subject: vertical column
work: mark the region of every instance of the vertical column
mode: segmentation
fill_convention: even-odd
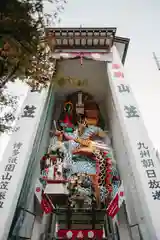
[[[8,237],[8,235],[20,193],[25,175],[30,157],[34,141],[36,134],[41,118],[46,100],[48,94],[49,88],[45,89],[42,89],[42,91],[36,91],[36,89],[32,89],[28,94],[24,102],[20,116],[17,122],[16,132],[13,133],[10,140],[5,152],[3,156],[3,160],[1,161],[0,174],[0,240],[6,240]]]
[[[112,92],[112,96],[114,101],[118,116],[123,132],[127,149],[129,154],[130,159],[134,177],[136,182],[138,192],[141,202],[141,206],[136,206],[143,209],[144,216],[139,216],[139,223],[143,225],[144,223],[148,233],[148,237],[144,239],[155,239],[153,240],[160,239],[160,226],[159,222],[160,208],[160,163],[156,157],[152,144],[149,138],[135,100],[132,92],[130,88],[124,75],[124,70],[117,50],[115,46],[113,46],[113,62],[108,64],[108,68],[109,84]],[[124,160],[124,168],[125,166],[125,158]]]

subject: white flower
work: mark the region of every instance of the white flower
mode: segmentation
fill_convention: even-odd
[[[66,234],[68,239],[72,238],[73,234],[72,231],[68,231],[67,234]]]

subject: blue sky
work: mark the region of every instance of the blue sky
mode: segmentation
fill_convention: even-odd
[[[160,122],[160,112],[159,108],[160,98],[160,71],[158,71],[151,52],[155,51],[160,58],[160,47],[159,43],[160,39],[159,23],[160,15],[160,0],[121,0],[116,0],[112,1],[108,0],[68,0],[68,4],[65,5],[65,10],[61,17],[62,20],[58,27],[78,27],[82,24],[82,27],[117,27],[117,35],[130,38],[131,39],[125,66],[125,74],[132,88],[137,101],[150,137],[156,147],[160,149],[160,130],[159,126]],[[45,11],[51,14],[54,8],[52,4],[46,4]],[[0,139],[0,144],[3,149],[8,139],[7,137]],[[22,89],[20,86],[21,92],[22,94]],[[24,94],[25,87],[23,91]]]

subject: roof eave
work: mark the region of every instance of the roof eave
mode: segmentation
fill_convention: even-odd
[[[125,46],[122,58],[122,62],[124,65],[125,62],[128,49],[130,41],[130,40],[131,39],[122,37],[116,36],[115,37],[115,41],[113,42],[117,42],[120,43],[125,44]]]
[[[117,36],[115,36],[117,28],[112,27],[102,28],[82,28],[78,27],[80,28],[46,28],[45,30],[46,34],[53,31],[58,32],[78,32],[76,31],[85,32],[92,31],[94,32],[99,31],[103,32],[104,31],[109,32],[107,31],[112,31],[113,33],[113,40],[112,44],[116,43],[116,42],[121,44],[121,43],[125,45],[124,48],[124,49],[123,53],[121,57],[122,58],[122,62],[124,65],[127,53],[130,40],[130,39]],[[82,47],[84,47],[83,45]]]

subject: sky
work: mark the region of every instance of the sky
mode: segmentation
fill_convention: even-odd
[[[155,52],[160,59],[160,32],[159,28],[160,12],[160,0],[112,0],[114,1],[106,0],[68,0],[68,4],[64,5],[65,9],[61,16],[61,23],[56,26],[59,27],[80,27],[80,25],[83,27],[116,27],[118,36],[130,38],[130,43],[125,64],[125,75],[133,91],[141,112],[143,119],[148,131],[149,136],[156,148],[160,149],[160,112],[159,108],[160,102],[160,72],[157,68],[153,58],[152,52]],[[12,88],[15,88],[14,92],[21,96],[21,105],[27,92],[27,87],[19,83],[19,91],[12,83]],[[0,152],[2,153],[10,137],[4,136],[0,138]],[[45,4],[45,12],[53,14],[54,6],[51,4]]]

